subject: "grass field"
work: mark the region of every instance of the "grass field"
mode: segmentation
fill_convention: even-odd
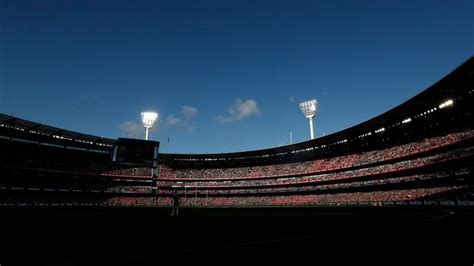
[[[240,208],[181,208],[179,217],[170,216],[171,208],[130,207],[84,208],[41,208],[1,209],[0,215],[2,228],[0,265],[162,265],[165,259],[183,261],[190,259],[195,263],[216,260],[226,261],[263,259],[268,262],[280,260],[280,258],[301,259],[329,258],[335,261],[352,257],[367,260],[375,260],[379,255],[408,262],[414,257],[431,259],[446,258],[466,259],[472,265],[472,243],[474,235],[474,209],[455,206],[450,208],[409,206],[405,207],[342,207]]]

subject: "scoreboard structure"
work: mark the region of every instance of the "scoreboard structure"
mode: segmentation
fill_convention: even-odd
[[[154,161],[158,159],[159,146],[159,142],[135,139],[119,138],[114,148],[113,153],[113,161],[121,163],[129,163],[144,164],[152,166]]]
[[[137,139],[119,138],[113,149],[113,156],[112,161],[123,164],[143,164],[149,166],[151,170],[150,172],[152,180],[151,184],[152,192],[155,196],[155,205],[156,203],[156,197],[158,189],[157,183],[157,179],[159,175],[158,161],[159,147],[159,142],[155,141],[141,140]]]

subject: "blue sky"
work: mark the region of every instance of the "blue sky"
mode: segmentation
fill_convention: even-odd
[[[249,150],[288,144],[289,132],[293,132],[293,142],[302,141],[309,137],[308,125],[298,106],[299,101],[315,98],[320,102],[315,124],[315,135],[319,136],[340,130],[366,120],[397,105],[435,82],[474,54],[474,1],[321,1],[259,0],[198,1],[188,0],[158,1],[113,1],[109,0],[47,1],[0,0],[0,112],[68,129],[111,138],[140,134],[140,112],[151,109],[161,113],[158,124],[151,137],[162,142],[161,150],[167,152],[219,152]]]

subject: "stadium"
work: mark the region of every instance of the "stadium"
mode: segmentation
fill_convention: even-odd
[[[78,255],[75,249],[82,248],[100,258],[99,264],[117,263],[112,257],[124,252],[126,262],[148,261],[167,256],[208,254],[215,252],[232,255],[235,251],[261,255],[282,251],[302,252],[310,246],[325,251],[342,241],[359,251],[357,238],[363,237],[374,243],[382,241],[382,246],[370,245],[366,248],[389,251],[407,238],[411,239],[406,249],[428,247],[432,250],[452,251],[453,246],[445,246],[446,241],[459,243],[472,237],[472,219],[474,204],[474,124],[472,104],[474,100],[474,57],[422,92],[393,108],[360,124],[320,138],[275,148],[232,153],[196,154],[159,153],[159,142],[124,138],[110,139],[62,129],[3,114],[0,115],[0,203],[4,224],[16,229],[15,233],[6,237],[13,247],[19,245],[46,261],[51,262],[47,247],[41,247],[41,239],[52,237],[57,240],[51,246],[64,256],[51,260],[59,264],[71,261],[89,263],[94,262]],[[139,241],[140,236],[160,242],[153,247],[130,247],[129,243]],[[170,217],[174,192],[180,196],[179,217]],[[61,222],[77,228],[65,236],[52,229]],[[71,239],[95,239],[86,248]],[[128,226],[133,226],[122,235],[114,232]],[[463,246],[457,246],[455,250],[463,256]],[[31,239],[26,243],[13,236]],[[398,228],[394,231],[387,230],[384,226]],[[98,241],[94,234],[103,234]],[[108,246],[99,252],[96,247]],[[35,226],[31,226],[30,218],[35,220]],[[61,244],[68,243],[69,249]]]

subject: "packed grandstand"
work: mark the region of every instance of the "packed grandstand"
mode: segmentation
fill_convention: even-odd
[[[390,110],[360,124],[320,138],[290,145],[261,150],[215,154],[186,154],[158,153],[157,148],[155,159],[135,162],[117,160],[117,147],[123,139],[108,139],[40,124],[0,113],[0,205],[8,206],[167,206],[172,204],[173,191],[177,190],[183,206],[289,206],[350,205],[375,206],[408,205],[474,205],[474,124],[472,104],[474,100],[474,57],[470,59],[436,83],[412,98]]]

